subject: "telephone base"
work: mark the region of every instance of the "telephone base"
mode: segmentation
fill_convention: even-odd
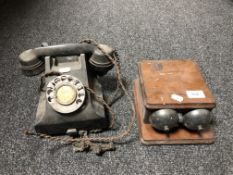
[[[57,111],[63,109],[63,112],[68,109],[64,106],[60,105],[58,109],[54,110],[53,106],[49,104],[49,96],[45,94],[49,92],[45,90],[40,92],[40,98],[37,110],[35,125],[34,126],[37,133],[41,133],[50,135],[54,135],[75,134],[75,131],[86,130],[88,131],[100,129],[103,130],[109,128],[109,117],[103,104],[96,100],[95,96],[91,94],[88,90],[85,90],[85,98],[82,105],[76,110],[72,112],[66,113],[62,113],[61,111]],[[95,95],[104,99],[103,95],[102,86],[97,75],[87,67],[85,56],[83,53],[79,56],[69,56],[57,58],[56,61],[58,63],[52,63],[52,66],[45,66],[49,67],[51,72],[55,72],[58,70],[63,70],[68,68],[69,72],[62,73],[63,78],[71,76],[76,78],[95,92]],[[47,85],[56,78],[59,76],[55,75],[50,75],[45,78],[45,82],[46,82],[44,86],[48,88]]]

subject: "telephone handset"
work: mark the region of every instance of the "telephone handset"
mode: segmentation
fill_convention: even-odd
[[[43,71],[44,69],[44,62],[45,62],[44,58],[47,56],[53,57],[64,56],[72,56],[76,55],[85,54],[87,61],[92,69],[99,75],[103,75],[104,74],[113,67],[112,63],[103,52],[102,52],[93,44],[85,43],[73,44],[69,44],[57,45],[49,46],[45,43],[43,43],[41,47],[36,48],[27,50],[23,52],[19,55],[19,60],[21,65],[21,69],[28,75],[35,75]],[[110,55],[113,54],[114,50],[110,47],[106,45],[100,44],[99,43],[99,47],[101,47],[105,52],[106,53]]]
[[[107,73],[114,65],[107,55],[111,55],[114,54],[114,50],[106,45],[99,44],[98,47],[94,44],[90,43],[82,43],[80,44],[66,44],[49,46],[44,43],[42,47],[26,50],[20,54],[19,59],[22,70],[25,74],[30,76],[38,74],[45,71],[43,84],[36,116],[35,127],[36,132],[46,134],[53,135],[68,134],[77,132],[79,130],[88,130],[103,129],[109,127],[109,118],[105,113],[105,106],[90,93],[85,87],[92,89],[97,97],[103,99],[102,87],[99,81],[99,77]]]

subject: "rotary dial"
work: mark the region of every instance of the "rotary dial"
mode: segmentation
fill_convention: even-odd
[[[62,113],[69,113],[73,112],[77,110],[83,105],[85,98],[85,88],[81,82],[80,80],[73,76],[69,75],[62,75],[55,78],[48,83],[46,91],[46,97],[48,102],[55,111]]]

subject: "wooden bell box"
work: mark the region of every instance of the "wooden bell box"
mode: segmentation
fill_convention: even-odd
[[[191,60],[143,60],[138,63],[139,74],[138,79],[134,80],[133,86],[134,98],[139,129],[140,139],[143,144],[151,145],[152,144],[203,144],[212,143],[214,140],[214,134],[210,126],[198,131],[194,131],[186,128],[181,124],[175,129],[170,132],[162,132],[154,128],[149,121],[148,117],[155,111],[162,109],[171,109],[183,114],[196,109],[206,109],[210,111],[215,107],[215,101],[211,92],[205,82],[201,74],[197,63]]]

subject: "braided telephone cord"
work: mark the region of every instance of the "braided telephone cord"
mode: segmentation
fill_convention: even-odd
[[[135,121],[135,109],[134,104],[122,81],[120,67],[116,53],[112,54],[114,55],[112,56],[108,54],[101,48],[97,42],[93,40],[88,39],[81,42],[84,42],[94,44],[99,50],[103,52],[114,65],[116,73],[118,85],[122,90],[126,96],[131,106],[131,115],[129,123],[127,129],[122,131],[116,135],[108,136],[100,137],[102,136],[94,137],[81,137],[77,138],[69,137],[63,137],[53,136],[45,134],[39,133],[30,132],[26,129],[24,133],[25,135],[34,136],[50,140],[51,141],[59,141],[71,143],[76,142],[85,141],[104,142],[111,142],[119,140],[129,135],[133,127],[133,125]],[[89,92],[95,95],[96,99],[104,105],[110,112],[112,116],[112,121],[110,125],[111,128],[114,123],[115,119],[115,114],[112,110],[110,106],[102,99],[100,97],[96,96],[94,91],[88,87],[85,87]],[[116,90],[117,92],[118,88],[118,86]]]

